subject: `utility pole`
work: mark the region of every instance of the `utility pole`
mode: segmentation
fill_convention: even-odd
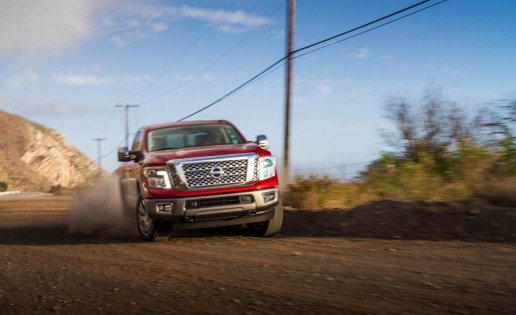
[[[115,105],[115,107],[117,107],[124,108],[125,114],[125,147],[128,148],[129,146],[129,109],[138,107],[140,105]]]
[[[288,0],[287,25],[287,52],[286,83],[285,110],[284,153],[284,166],[285,180],[288,181],[289,179],[289,150],[290,128],[290,115],[291,95],[292,87],[291,89],[292,73],[292,65],[294,32],[295,6],[295,0]]]
[[[97,162],[100,168],[102,168],[101,161],[102,157],[101,150],[101,141],[103,141],[107,139],[105,138],[94,138],[91,140],[96,141],[97,141]]]

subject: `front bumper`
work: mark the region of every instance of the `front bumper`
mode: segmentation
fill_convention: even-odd
[[[196,196],[180,198],[144,199],[144,204],[151,218],[157,221],[162,221],[174,223],[174,228],[179,229],[202,228],[229,225],[236,225],[245,223],[260,222],[270,220],[274,214],[274,207],[279,203],[279,189],[275,187],[276,188],[235,193],[210,195],[204,196]]]

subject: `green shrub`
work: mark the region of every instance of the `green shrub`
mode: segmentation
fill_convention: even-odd
[[[4,182],[0,182],[0,192],[2,192],[7,191],[8,187],[8,184]]]
[[[409,156],[398,156],[392,153],[385,154],[369,166],[362,176],[364,188],[380,198],[403,200],[417,200],[421,199],[432,200],[455,200],[470,197],[473,193],[472,183],[482,181],[493,160],[493,156],[485,149],[467,142],[463,142],[452,152],[433,152],[424,147],[419,147]]]

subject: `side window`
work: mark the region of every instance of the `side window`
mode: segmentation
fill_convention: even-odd
[[[143,131],[141,128],[136,134],[134,140],[132,148],[132,151],[141,151],[143,148]]]

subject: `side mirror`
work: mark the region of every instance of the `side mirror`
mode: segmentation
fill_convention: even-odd
[[[269,142],[266,136],[264,135],[258,135],[256,139],[256,143],[259,144],[257,145],[264,149],[268,149],[269,147]]]
[[[118,148],[118,161],[121,162],[128,162],[132,160],[130,152],[127,147],[122,147]]]

